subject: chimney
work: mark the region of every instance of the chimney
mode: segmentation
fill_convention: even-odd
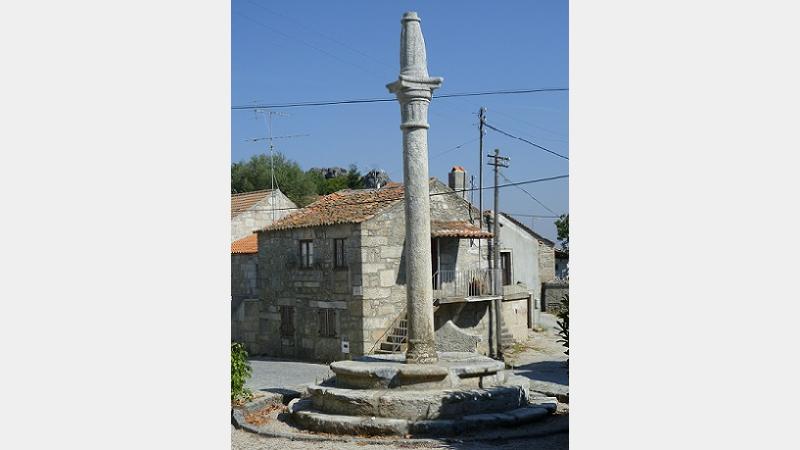
[[[449,174],[448,179],[448,184],[450,188],[456,191],[462,198],[466,199],[466,179],[467,175],[465,169],[460,166],[454,166]]]

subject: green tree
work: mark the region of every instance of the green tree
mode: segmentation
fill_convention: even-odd
[[[273,161],[275,180],[281,191],[298,206],[306,206],[312,199],[317,190],[314,181],[297,163],[287,158],[279,152],[275,152]],[[232,193],[239,193],[271,188],[272,184],[271,177],[271,164],[269,155],[255,155],[248,161],[244,161],[232,164],[231,169],[231,187]]]
[[[557,230],[557,239],[561,242],[562,250],[569,251],[569,214],[562,214],[555,222]]]
[[[348,172],[346,176],[347,180],[347,186],[351,189],[363,189],[365,185],[363,176],[362,175],[355,164],[351,164]]]
[[[314,183],[317,195],[325,195],[345,189],[361,189],[365,186],[363,177],[355,165],[351,165],[347,174],[331,178],[326,179],[322,173],[315,171],[308,171],[307,175]]]
[[[558,334],[561,338],[557,342],[561,343],[566,349],[564,352],[568,357],[569,353],[569,294],[565,294],[562,298],[561,305],[557,313],[558,320],[557,323],[559,330]]]

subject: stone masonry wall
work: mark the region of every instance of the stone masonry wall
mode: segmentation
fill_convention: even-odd
[[[246,298],[257,298],[257,278],[258,258],[258,254],[231,254],[231,295],[234,300]]]
[[[269,195],[260,201],[256,203],[248,210],[231,219],[231,242],[235,241],[248,236],[253,232],[261,229],[290,213],[294,212],[294,210],[285,208],[294,208],[297,206],[280,191],[276,189],[274,195]],[[273,207],[278,210],[271,211]]]
[[[257,337],[260,314],[260,306],[258,301],[257,278],[258,254],[231,254],[231,290],[232,304],[231,331],[233,340],[243,343],[248,351],[252,353],[258,349]]]
[[[261,354],[261,349],[258,340],[261,305],[259,299],[243,299],[232,312],[231,329],[231,334],[232,340],[243,344],[250,355]]]
[[[364,320],[363,348],[368,351],[377,345],[393,323],[406,310],[405,267],[405,228],[404,205],[399,203],[374,218],[362,223],[363,292]],[[441,238],[440,243],[440,269],[447,270],[477,268],[480,264],[478,253],[478,240],[451,238]],[[470,212],[464,200],[453,194],[449,195],[435,195],[431,197],[431,220],[471,220]],[[434,323],[436,330],[452,318],[456,324],[475,327],[464,330],[470,333],[486,333],[485,324],[479,320],[461,320],[450,306],[443,307],[434,313]],[[432,183],[431,193],[451,191],[439,181]],[[487,245],[484,240],[483,247],[485,256]]]
[[[555,256],[554,247],[548,245],[542,242],[539,242],[539,266],[540,282],[542,283],[550,281],[555,278]]]
[[[568,282],[555,281],[549,282],[543,284],[544,302],[543,300],[544,311],[553,312],[560,308],[562,297],[569,292],[569,286]]]
[[[262,353],[272,356],[291,357],[310,360],[327,361],[346,359],[349,355],[342,353],[341,340],[350,341],[350,353],[360,354],[362,308],[360,298],[355,296],[361,285],[361,239],[358,225],[345,224],[333,226],[264,232],[259,232],[259,279],[263,287],[260,298],[262,307],[258,341]],[[321,310],[331,310],[335,315],[335,336],[321,336],[319,326],[319,314]],[[281,337],[281,306],[294,307],[293,336]],[[312,240],[314,260],[311,268],[300,267],[299,240]],[[345,250],[346,268],[334,268],[334,240],[338,238],[345,238]]]

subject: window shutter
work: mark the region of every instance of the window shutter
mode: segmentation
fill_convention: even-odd
[[[336,326],[335,328],[336,322],[336,312],[333,310],[328,310],[328,336],[336,336]]]

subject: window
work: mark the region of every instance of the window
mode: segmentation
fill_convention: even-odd
[[[345,251],[345,241],[347,240],[343,239],[334,239],[334,268],[346,268]]]
[[[300,266],[303,268],[308,268],[312,267],[313,259],[313,240],[299,240],[300,254]]]
[[[501,251],[500,255],[502,276],[502,285],[511,285],[512,275],[511,251]]]
[[[294,307],[288,306],[280,307],[281,322],[280,325],[280,333],[281,337],[288,338],[294,337]]]
[[[325,337],[336,337],[336,311],[332,309],[319,309],[319,332],[320,336]]]

